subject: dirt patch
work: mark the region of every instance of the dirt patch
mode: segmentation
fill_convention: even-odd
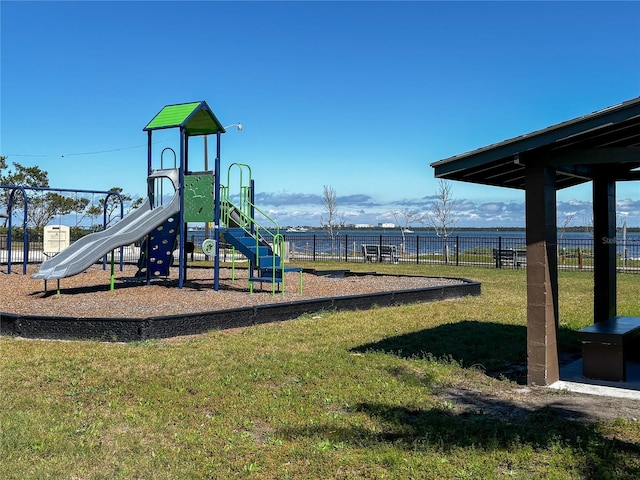
[[[503,385],[498,388],[493,388],[489,390],[473,390],[462,388],[448,388],[437,396],[445,405],[450,405],[455,413],[470,412],[488,414],[509,422],[516,422],[544,409],[561,418],[586,423],[611,420],[619,418],[635,422],[640,418],[640,408],[639,401],[634,399],[603,396],[552,389],[545,387],[514,386],[507,388]]]

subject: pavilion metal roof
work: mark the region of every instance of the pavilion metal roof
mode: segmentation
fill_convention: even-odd
[[[615,180],[640,180],[640,101],[640,97],[567,121],[530,133],[432,163],[436,178],[446,179],[520,189],[525,189],[525,166],[531,162],[546,164],[554,167],[556,172],[556,188],[561,189],[589,181],[598,176],[604,175]]]

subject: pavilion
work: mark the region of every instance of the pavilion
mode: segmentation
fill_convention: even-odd
[[[525,190],[527,262],[527,348],[528,384],[549,385],[559,380],[559,369],[557,336],[558,322],[557,225],[556,210],[556,192],[561,189],[592,181],[594,254],[594,298],[593,309],[594,323],[616,316],[616,182],[640,180],[640,97],[530,133],[432,163],[437,178]]]

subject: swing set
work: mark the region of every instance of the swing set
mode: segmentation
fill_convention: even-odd
[[[91,206],[95,205],[95,195],[104,195],[103,214],[103,223],[102,228],[105,230],[109,222],[108,214],[109,198],[114,197],[119,205],[120,209],[120,219],[124,218],[124,208],[122,198],[119,192],[110,191],[75,189],[67,189],[43,187],[34,187],[10,185],[0,185],[0,189],[4,191],[9,191],[7,207],[7,213],[1,216],[7,219],[7,273],[12,273],[13,227],[13,218],[14,208],[19,205],[16,196],[19,192],[22,197],[22,228],[23,232],[22,239],[22,262],[23,264],[22,273],[26,275],[29,255],[29,235],[28,230],[29,208],[29,196],[26,192],[57,193],[70,193],[75,195],[76,201],[79,194],[91,194],[92,198]],[[122,271],[124,262],[123,255],[123,250],[121,247],[120,252],[120,268]],[[53,245],[52,249],[49,253],[56,253],[56,249]],[[106,268],[106,256],[103,262],[103,268]],[[91,229],[94,230],[93,219],[92,217],[91,225]],[[60,217],[58,227],[62,226],[62,221]],[[76,213],[76,227],[77,225],[77,211]]]

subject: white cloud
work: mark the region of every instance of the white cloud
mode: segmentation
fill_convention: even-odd
[[[396,222],[393,213],[405,208],[422,212],[432,211],[433,203],[438,200],[436,196],[425,196],[417,198],[406,198],[383,202],[371,194],[362,193],[337,197],[339,216],[344,216],[345,221],[350,224],[363,223],[376,225],[381,222]],[[525,201],[492,201],[485,199],[478,201],[465,198],[454,198],[456,205],[457,227],[525,227]],[[256,195],[256,205],[271,215],[282,225],[300,225],[319,226],[324,212],[321,195],[286,192],[269,192]],[[557,216],[559,225],[568,217],[572,217],[571,226],[584,225],[590,223],[593,216],[591,202],[573,199],[557,202]],[[618,214],[626,219],[628,224],[634,226],[640,224],[640,200],[618,199],[617,206]]]

